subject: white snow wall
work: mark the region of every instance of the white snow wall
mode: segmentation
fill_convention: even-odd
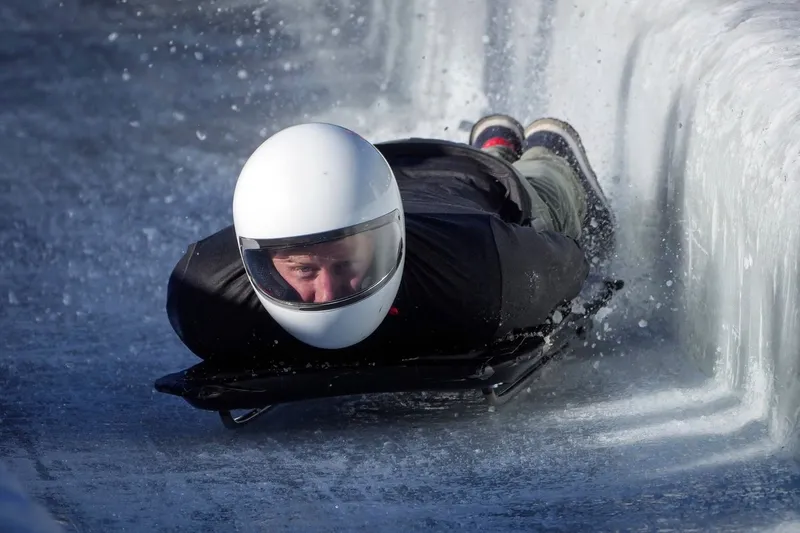
[[[473,119],[486,110],[512,112],[524,121],[540,115],[554,115],[572,122],[581,133],[591,159],[619,215],[620,229],[617,271],[628,283],[625,318],[634,325],[644,318],[652,329],[674,335],[676,352],[694,358],[707,374],[740,392],[750,411],[767,420],[773,438],[797,451],[800,404],[800,317],[798,313],[798,236],[800,125],[800,6],[793,2],[684,0],[374,0],[370,24],[377,27],[385,50],[384,73],[395,80],[410,109],[398,114],[396,100],[387,105],[380,97],[368,112],[337,108],[332,117],[379,138],[408,133],[464,139],[455,127],[461,118]]]
[[[795,2],[673,0],[669,2],[572,0],[559,2],[552,18],[552,40],[547,67],[547,105],[540,111],[560,115],[576,125],[620,212],[621,242],[618,268],[628,276],[653,279],[647,291],[671,302],[657,311],[654,306],[641,310],[664,320],[675,334],[676,344],[716,378],[742,392],[744,400],[768,420],[772,437],[796,450],[800,404],[800,317],[798,313],[798,253],[800,249],[797,216],[800,211],[800,29],[800,6]]]

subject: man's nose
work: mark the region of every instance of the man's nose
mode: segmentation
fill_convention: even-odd
[[[337,296],[337,287],[339,283],[335,275],[332,274],[329,269],[323,268],[318,273],[316,278],[315,295],[315,303],[323,303],[333,301]]]

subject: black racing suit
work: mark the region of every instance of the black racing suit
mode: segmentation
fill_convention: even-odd
[[[530,195],[521,184],[521,176],[504,160],[465,145],[443,141],[414,139],[376,145],[394,170],[403,201],[407,243],[403,278],[391,312],[372,335],[355,346],[336,351],[358,356],[379,357],[452,353],[459,354],[482,349],[505,336],[540,325],[558,305],[578,295],[590,268],[576,240],[556,231],[537,229]],[[260,360],[287,361],[299,353],[320,352],[288,335],[262,307],[246,276],[232,225],[190,246],[173,271],[168,285],[167,310],[170,322],[185,345],[200,358],[221,361]]]

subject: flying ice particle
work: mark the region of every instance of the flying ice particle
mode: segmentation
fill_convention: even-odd
[[[158,232],[156,228],[149,227],[147,228],[143,228],[142,231],[144,234],[148,242],[152,242],[155,238]]]

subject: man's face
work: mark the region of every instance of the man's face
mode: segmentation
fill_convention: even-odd
[[[300,296],[303,302],[326,303],[353,294],[359,290],[372,262],[374,251],[374,244],[371,235],[357,234],[340,240],[294,249],[282,250],[274,253],[273,262],[278,272]]]

